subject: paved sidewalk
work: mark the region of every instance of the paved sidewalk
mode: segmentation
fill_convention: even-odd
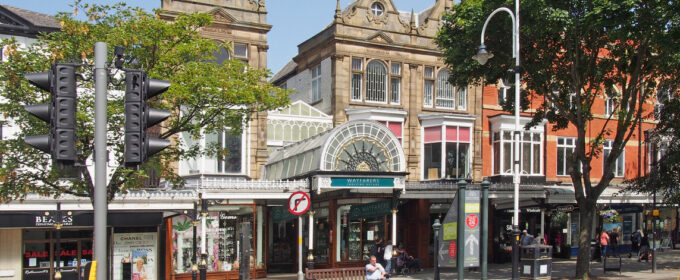
[[[597,279],[643,279],[647,280],[656,279],[680,280],[680,250],[667,250],[658,254],[657,273],[651,273],[651,262],[638,262],[634,256],[629,259],[627,255],[622,255],[622,273],[608,271],[606,275],[603,272],[603,266],[601,262],[591,262],[591,274]],[[555,259],[552,266],[552,279],[574,279],[576,261],[575,257],[569,260],[561,259]],[[511,263],[503,264],[489,264],[488,273],[489,279],[510,279],[511,275]],[[425,271],[416,273],[409,276],[397,276],[390,278],[393,280],[417,279],[430,280],[434,279],[433,274],[433,269],[426,269]],[[457,279],[456,268],[451,269],[447,268],[440,271],[440,279]],[[465,279],[480,279],[482,274],[478,271],[465,271]],[[616,259],[615,266],[618,266],[618,259]],[[613,258],[607,261],[608,266]]]
[[[601,262],[591,262],[591,273],[595,279],[634,279],[657,280],[657,279],[680,280],[680,250],[665,250],[667,251],[657,253],[658,257],[657,269],[656,273],[651,273],[651,262],[637,262],[635,257],[629,258],[625,255],[622,255],[622,273],[608,271],[606,275],[603,272],[603,267]],[[574,279],[576,263],[576,258],[574,257],[568,260],[562,259],[555,259],[552,266],[552,279]],[[510,279],[511,275],[511,263],[505,263],[503,264],[489,264],[488,275],[489,279]],[[433,268],[407,276],[394,275],[391,280],[413,280],[417,279],[428,280],[433,280]],[[456,268],[446,268],[441,270],[440,275],[440,279],[444,280],[457,279]],[[297,279],[296,274],[273,274],[267,279]],[[465,279],[480,279],[481,275],[479,271],[465,271]],[[618,258],[616,264],[618,267]]]

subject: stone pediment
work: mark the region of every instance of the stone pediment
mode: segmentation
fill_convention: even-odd
[[[384,32],[380,31],[372,35],[367,38],[367,41],[379,43],[383,43],[392,44],[395,42],[388,36]]]
[[[215,8],[209,12],[213,18],[213,23],[218,23],[227,24],[232,23],[237,21],[237,19],[230,14],[225,10],[221,8]]]

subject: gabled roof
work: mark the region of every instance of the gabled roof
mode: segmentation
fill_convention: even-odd
[[[270,82],[273,84],[278,86],[279,82],[281,82],[285,81],[285,78],[295,74],[297,73],[297,63],[292,60],[290,60],[286,65],[270,78]]]
[[[55,17],[48,15],[18,8],[7,5],[0,5],[0,34],[19,35],[29,37],[36,37],[41,32],[52,32],[60,30],[60,23]]]

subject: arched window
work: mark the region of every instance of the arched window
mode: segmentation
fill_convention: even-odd
[[[444,108],[451,109],[455,108],[455,87],[448,82],[449,76],[450,75],[448,70],[443,69],[439,71],[437,76],[436,95],[436,107],[440,108]]]
[[[373,60],[366,65],[366,101],[386,103],[387,101],[386,97],[387,87],[387,70],[385,66],[379,61]]]

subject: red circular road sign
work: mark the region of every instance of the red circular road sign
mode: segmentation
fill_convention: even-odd
[[[291,214],[296,215],[301,215],[307,212],[308,209],[310,208],[311,202],[310,198],[308,194],[302,191],[297,191],[292,194],[289,198],[288,203],[288,209]]]
[[[451,241],[449,245],[449,250],[448,250],[450,259],[451,258],[455,258],[456,257],[457,249],[456,241]]]
[[[475,214],[469,214],[466,218],[466,223],[469,229],[470,228],[475,228],[478,224],[478,216]]]

